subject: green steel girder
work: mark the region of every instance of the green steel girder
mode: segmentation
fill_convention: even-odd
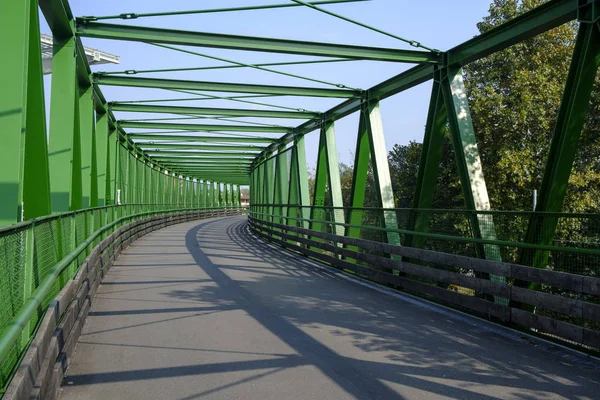
[[[50,116],[49,164],[52,208],[52,212],[61,212],[80,209],[82,203],[81,152],[79,118],[79,93],[76,66],[76,41],[74,37],[64,39],[55,37],[53,46],[54,50],[53,62],[52,86]]]
[[[293,128],[289,127],[260,126],[254,125],[230,125],[208,124],[189,124],[167,123],[140,122],[130,121],[117,121],[120,128],[127,129],[170,129],[212,132],[212,131],[233,132],[270,133],[286,133],[292,131]]]
[[[551,0],[491,30],[457,46],[447,52],[447,64],[452,65],[456,64],[462,66],[539,34],[561,25],[576,18],[580,0]],[[582,0],[586,2],[590,0]]]
[[[249,157],[245,158],[239,157],[152,157],[151,160],[156,161],[161,163],[170,161],[173,162],[229,162],[233,161],[242,163],[247,164],[251,164],[255,157]]]
[[[546,165],[535,211],[540,212],[558,212],[562,210],[568,183],[589,107],[591,93],[600,65],[600,24],[583,22],[580,26],[568,76],[553,134],[551,146]],[[558,220],[555,216],[541,216],[534,214],[530,219],[526,239],[528,243],[547,245],[552,244]],[[527,250],[522,253],[521,262],[539,268],[546,268],[548,261],[549,253],[545,251],[533,251]],[[598,7],[597,13],[600,14],[600,4],[596,3]],[[580,19],[593,21],[594,18]],[[598,19],[600,15],[590,16]]]
[[[3,51],[3,72],[0,76],[0,85],[2,92],[0,99],[0,124],[3,140],[0,152],[0,226],[17,223],[22,220],[50,214],[50,194],[48,170],[48,159],[42,73],[42,66],[37,1],[8,2],[0,15],[0,34],[5,40]]]
[[[110,187],[111,165],[111,152],[109,138],[108,114],[105,112],[103,113],[96,111],[96,124],[95,128],[96,132],[96,144],[97,148],[96,152],[97,156],[97,188],[98,186],[97,203],[98,206],[103,206],[111,204],[111,191]],[[97,102],[96,98],[93,102]],[[103,107],[107,107],[105,103]]]
[[[414,67],[379,84],[367,90],[363,98],[351,99],[340,104],[323,113],[321,117],[313,119],[304,123],[299,126],[292,132],[281,137],[279,143],[287,145],[293,141],[296,135],[303,135],[311,132],[319,128],[323,120],[328,120],[335,121],[360,110],[365,98],[376,99],[381,100],[411,88],[427,81],[433,78],[434,66],[430,65],[423,65]],[[278,144],[272,144],[267,151],[273,151]]]
[[[274,193],[273,197],[274,199],[274,203],[280,205],[285,204],[288,200],[289,192],[288,152],[284,146],[279,146],[276,158],[275,172]],[[277,222],[281,224],[285,223],[284,217],[287,213],[287,208],[279,206],[277,210],[276,214],[280,216]]]
[[[180,158],[188,156],[194,156],[194,158],[201,158],[201,156],[211,156],[234,157],[238,157],[238,159],[242,159],[247,158],[253,159],[257,155],[253,153],[236,152],[232,152],[204,151],[198,151],[196,152],[184,151],[150,150],[146,150],[145,152],[152,160],[155,156],[160,159],[165,158],[162,156],[167,156],[179,159]]]
[[[115,102],[108,104],[111,110],[117,112],[161,113],[166,114],[195,115],[227,116],[234,117],[250,117],[273,118],[302,119],[309,119],[319,117],[318,113],[306,111],[289,111],[267,110],[240,109],[220,108],[197,107],[181,106],[168,106],[140,104],[133,104]]]
[[[351,210],[347,218],[347,223],[351,226],[347,226],[345,230],[345,236],[356,238],[360,238],[361,232],[358,226],[362,225],[363,219],[363,212],[361,209],[364,205],[367,178],[368,178],[370,150],[369,136],[365,124],[365,118],[363,114],[363,110],[361,110],[357,137],[352,181],[350,199],[350,206]]]
[[[371,161],[379,206],[385,209],[395,209],[394,197],[389,166],[381,116],[379,102],[371,102],[364,105],[364,111],[361,115],[365,118],[365,126],[368,135]],[[395,211],[384,211],[382,217],[383,227],[397,229],[398,225]],[[398,233],[388,231],[385,238],[389,244],[400,245],[400,238]]]
[[[97,178],[97,161],[95,152],[96,150],[96,137],[94,115],[94,101],[93,88],[89,86],[79,93],[80,126],[81,156],[82,192],[82,208],[97,207],[97,201],[98,185]]]
[[[471,210],[483,211],[491,209],[475,134],[472,123],[466,88],[463,81],[462,68],[447,67],[442,71],[441,82],[441,90],[448,117],[449,126],[466,209]],[[469,222],[474,237],[489,240],[496,240],[496,232],[492,214],[477,214],[470,216]],[[497,245],[484,244],[475,248],[478,256],[489,260],[502,261],[500,249]],[[500,276],[490,275],[491,281],[505,283],[507,278]],[[494,295],[494,302],[508,306],[508,300]]]
[[[322,88],[291,86],[281,86],[250,84],[222,82],[198,81],[167,79],[104,75],[94,74],[94,83],[99,85],[129,87],[163,89],[172,89],[191,90],[215,92],[227,92],[240,93],[295,96],[339,98],[351,98],[360,96],[361,92],[355,90]]]
[[[96,38],[193,46],[240,50],[281,53],[288,54],[348,58],[362,60],[384,61],[414,63],[438,63],[442,60],[440,54],[432,52],[361,46],[322,43],[244,36],[154,28],[90,22],[78,18],[76,30],[79,36]]]
[[[367,179],[370,160],[373,168],[373,173],[379,207],[390,209],[395,209],[393,192],[390,175],[379,105],[378,101],[364,102],[361,108],[353,177],[351,196],[351,207],[358,209],[352,211],[348,217],[348,223],[352,225],[362,225],[363,214],[360,208],[364,206]],[[384,211],[380,218],[382,227],[397,229],[398,225],[395,211]],[[400,245],[400,236],[394,232],[382,233],[382,239],[391,244]],[[353,227],[346,227],[346,236],[360,238],[360,229]]]
[[[290,167],[290,177],[288,195],[288,200],[287,204],[293,205],[293,207],[289,207],[287,211],[288,223],[298,224],[298,221],[290,218],[307,218],[310,214],[309,208],[310,204],[309,193],[304,136],[299,136],[295,138],[292,148]],[[299,225],[306,229],[309,227],[308,221],[302,221]]]
[[[251,143],[272,143],[278,140],[276,138],[254,137],[242,137],[220,136],[193,136],[171,135],[156,135],[144,134],[128,133],[127,136],[133,140],[139,139],[140,140],[157,140],[162,141],[166,140],[173,141],[198,142],[228,142]]]
[[[341,184],[339,171],[338,154],[336,144],[336,140],[333,121],[323,123],[320,132],[320,138],[318,148],[318,154],[315,178],[315,185],[313,197],[313,206],[317,207],[325,205],[325,194],[328,187],[332,202],[331,206],[339,208],[333,210],[332,221],[340,225],[333,225],[333,231],[335,234],[344,235],[344,216]],[[324,209],[312,208],[311,220],[326,221]],[[322,222],[315,222],[310,223],[311,230],[322,231],[324,227]]]
[[[176,144],[154,143],[144,143],[138,142],[135,147],[142,149],[159,149],[176,150],[203,150],[216,151],[220,150],[227,151],[233,151],[254,152],[259,153],[263,147],[255,146],[227,145],[207,145],[195,144],[186,145]]]
[[[198,158],[194,160],[186,159],[180,160],[173,158],[169,159],[165,159],[160,163],[164,166],[167,166],[176,164],[195,165],[212,165],[231,164],[247,166],[251,166],[251,159],[246,160],[232,159],[231,158],[227,159],[216,158],[210,159]]]
[[[54,38],[66,40],[73,36],[74,24],[74,19],[68,0],[39,0],[39,6],[53,34]]]
[[[577,0],[551,0],[542,5],[490,31],[476,37],[448,51],[446,64],[466,64],[516,43],[544,32],[576,18],[579,5]],[[419,65],[397,75],[367,90],[366,97],[373,100],[381,100],[434,78],[434,65]],[[313,119],[299,126],[295,132],[284,135],[280,140],[280,144],[287,144],[292,142],[297,134],[303,135],[318,129],[322,120],[338,120],[359,110],[363,99],[352,99],[342,103],[323,113],[322,117]],[[265,151],[274,151],[279,143],[270,147]],[[582,0],[589,3],[597,0]]]
[[[445,136],[448,118],[441,89],[441,74],[436,70],[436,78],[433,84],[425,132],[412,208],[415,209],[431,209],[433,205],[433,198],[442,157],[444,137]],[[412,230],[420,232],[425,232],[429,230],[429,216],[422,213],[411,212],[408,224],[408,230]],[[408,236],[405,245],[411,247],[422,248],[425,239],[421,236]]]

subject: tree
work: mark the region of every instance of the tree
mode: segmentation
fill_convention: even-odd
[[[490,199],[494,209],[515,210],[531,210],[533,190],[540,188],[554,127],[572,56],[577,28],[577,23],[568,23],[465,66],[465,83],[468,90],[471,111]],[[600,125],[600,101],[597,82],[588,118],[572,173],[564,205],[564,211],[597,212],[600,192],[600,142],[597,135]],[[477,27],[483,33],[543,3],[543,0],[495,0],[491,4],[489,14]]]

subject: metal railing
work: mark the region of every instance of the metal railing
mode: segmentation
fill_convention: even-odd
[[[534,331],[595,352],[600,351],[600,214],[546,213],[491,211],[352,208],[253,204],[250,210],[250,225],[255,233],[284,247],[320,260],[360,276],[499,321]],[[552,218],[558,222],[552,243],[543,245],[525,242],[527,225],[532,215],[539,219]],[[496,239],[482,239],[474,235],[472,220],[477,215],[479,224],[487,223],[495,228]],[[536,253],[546,255],[547,264],[542,268],[527,266]],[[384,213],[394,213],[399,227],[385,226]],[[386,243],[389,233],[397,234],[398,243]],[[415,230],[416,221],[420,221],[420,230]],[[550,232],[538,232],[543,237]]]
[[[119,229],[131,223],[148,217],[181,213],[217,211],[218,210],[242,210],[236,207],[202,208],[179,208],[173,209],[171,205],[157,205],[132,204],[126,205],[99,207],[52,215],[27,221],[14,225],[0,228],[0,396],[10,381],[11,376],[28,346],[49,304],[70,279],[74,277],[85,259],[97,245]]]

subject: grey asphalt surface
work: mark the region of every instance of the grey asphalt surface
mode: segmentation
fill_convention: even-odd
[[[600,370],[577,365],[568,359],[536,348],[526,340],[515,341],[346,280],[312,265],[304,259],[267,245],[252,236],[247,229],[245,217],[233,217],[175,225],[147,235],[130,246],[120,257],[99,289],[63,384],[61,399],[380,399],[600,399]]]

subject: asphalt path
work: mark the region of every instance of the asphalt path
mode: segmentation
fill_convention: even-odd
[[[179,224],[151,233],[135,242],[122,253],[98,291],[62,386],[61,399],[128,399],[462,399],[600,399],[600,369],[534,346],[526,337],[516,340],[425,307],[393,297],[340,277],[338,273],[316,266],[304,258],[273,247],[252,236],[248,230],[245,217],[232,217]]]

